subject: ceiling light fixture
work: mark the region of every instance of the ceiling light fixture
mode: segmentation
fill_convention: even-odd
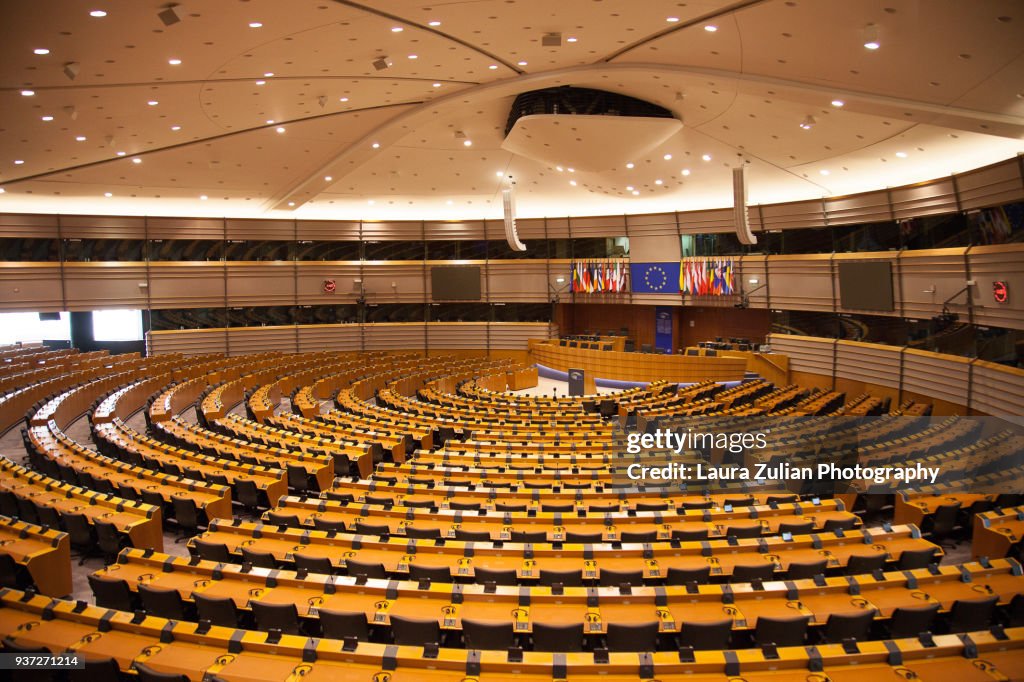
[[[577,182],[574,180],[570,180],[569,183],[572,186],[577,186]]]
[[[35,91],[31,90],[22,90],[20,94],[25,97],[30,97],[35,95]]]
[[[86,141],[87,138],[84,136],[76,136],[75,140],[79,142]]]
[[[93,10],[88,14],[95,18],[101,18],[107,16],[107,12],[102,10]]]
[[[177,58],[173,58],[168,60],[169,65],[181,65],[182,61],[182,60]]]
[[[907,158],[908,154],[905,152],[900,151],[895,154],[898,158]]]
[[[272,119],[268,119],[266,122],[267,125],[273,125],[275,122],[276,121]]]
[[[181,126],[179,125],[175,125],[170,127],[172,131],[177,131],[181,130]]]
[[[439,88],[443,85],[440,83],[434,83],[433,82],[432,87],[437,88]]]
[[[637,190],[633,190],[632,193],[635,196],[637,196],[641,193]]]
[[[491,70],[495,70],[499,67],[498,66],[494,64],[490,64],[488,68]]]
[[[663,156],[663,160],[668,161],[672,159],[672,154],[666,154]]]
[[[290,207],[294,207],[295,206],[295,202],[288,202],[288,206]]]
[[[48,121],[53,121],[54,117],[52,116],[46,115],[48,116],[42,116],[41,119],[43,121],[50,122]]]
[[[262,86],[266,84],[266,81],[264,80],[257,80],[256,82],[255,80],[255,85],[260,86]]]
[[[206,195],[200,195],[200,200],[204,201],[208,200],[208,196]]]
[[[816,121],[813,116],[808,115],[799,125],[800,128],[804,130],[809,130],[813,128],[816,123]]]
[[[393,61],[386,56],[382,56],[372,61],[372,64],[375,69],[379,71],[384,70],[389,68],[393,65]]]
[[[669,23],[675,23],[679,21],[679,18],[674,16],[670,16],[672,17],[667,17],[666,20]]]
[[[575,172],[575,169],[571,167],[569,167],[567,168],[568,172],[573,173]]]
[[[844,101],[839,99],[834,99],[836,100],[832,100],[831,104],[833,107],[840,108],[844,106],[845,102]]]
[[[0,187],[0,194],[3,194],[7,191],[4,188]]]
[[[661,185],[663,184],[663,180],[659,179],[656,179],[655,182],[656,185]]]
[[[830,171],[826,169],[822,169],[818,172],[823,176],[827,176],[830,175]]]
[[[634,187],[632,186],[628,186],[626,187],[627,191],[633,191],[634,189]]]
[[[468,139],[467,139],[463,141],[463,146],[468,147],[472,146],[472,141]]]
[[[270,78],[274,76],[275,75],[274,72],[267,72],[263,74],[264,78]]]
[[[413,60],[418,59],[418,55],[414,54],[410,54],[409,56],[408,54],[408,59]]]
[[[503,177],[504,175],[505,174],[501,171],[496,171],[495,175],[498,177]]]
[[[524,60],[520,60],[522,61],[517,62],[517,65],[522,66],[527,66],[528,64],[528,62]]]
[[[282,127],[278,127],[275,129],[278,134],[282,134],[286,132],[286,128]]]
[[[371,145],[373,149],[378,149],[380,146],[381,145],[377,142],[375,142]]]
[[[119,151],[115,154],[120,157],[126,156],[126,152],[122,151]]]
[[[391,27],[391,32],[395,33],[399,33],[404,31],[404,27]]]
[[[39,55],[48,55],[50,52],[50,50],[45,48],[37,48],[33,50],[34,54]]]
[[[159,102],[155,100],[151,100],[146,103],[150,106],[156,106],[160,103]]]
[[[682,169],[681,174],[684,176],[689,176],[691,173],[690,169]]]
[[[264,25],[262,23],[257,21],[253,21],[247,25],[251,28],[260,28]]]
[[[431,21],[427,24],[432,27],[436,27],[441,25],[441,23],[442,22],[434,20],[436,21]]]
[[[141,159],[136,157],[132,159],[133,164],[141,164],[142,162],[142,160]]]
[[[104,195],[105,197],[110,198],[114,195],[110,192],[105,192]]]
[[[329,176],[325,176],[324,180],[328,182],[330,182],[333,180],[332,176],[328,175]]]
[[[710,154],[706,154],[702,155],[702,161],[708,162],[712,160],[712,156]]]
[[[70,80],[75,80],[80,70],[80,65],[76,62],[66,62],[63,67],[63,72],[66,77]]]
[[[879,34],[877,25],[872,23],[867,25],[864,29],[864,40],[863,45],[866,49],[874,51],[880,48]]]
[[[716,25],[709,24],[704,26],[704,31],[712,33],[717,32],[718,28]]]
[[[556,166],[556,170],[559,172],[563,172],[564,171],[563,167],[559,166]]]
[[[22,165],[25,163],[24,160],[23,160],[17,159],[19,160],[14,160],[14,164],[17,165]]]
[[[628,169],[632,169],[635,167],[634,163],[630,162],[628,163],[627,163],[625,167]]]
[[[579,40],[575,37],[569,37],[566,39],[568,43],[575,43]]]

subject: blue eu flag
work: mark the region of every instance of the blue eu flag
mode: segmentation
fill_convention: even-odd
[[[680,261],[673,262],[653,263],[631,263],[631,290],[635,293],[654,293],[679,294],[680,268]]]

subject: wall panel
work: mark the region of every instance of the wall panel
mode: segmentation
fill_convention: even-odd
[[[999,205],[1024,200],[1024,183],[1019,157],[963,173],[956,176],[961,202],[962,209],[966,210]]]
[[[914,319],[929,318],[942,312],[943,303],[964,287],[966,282],[964,249],[938,249],[922,251],[904,251],[900,257],[899,263],[903,296],[897,301],[897,309],[903,316]],[[966,294],[961,294],[948,304],[949,310],[962,314],[966,313]]]
[[[0,214],[0,238],[58,238],[58,224],[59,216],[51,214],[11,214]]]
[[[1019,329],[1024,328],[1024,244],[1017,243],[994,246],[974,247],[968,249],[968,258],[971,278],[977,281],[977,285],[972,287],[971,294],[976,324]],[[1006,281],[1009,291],[1009,297],[1006,303],[997,303],[994,298],[992,286],[995,281]]]
[[[149,239],[176,239],[181,240],[204,239],[222,239],[225,235],[225,220],[216,218],[203,218],[149,217],[148,222]]]
[[[297,223],[297,239],[307,241],[358,241],[360,237],[360,223],[356,221],[326,221],[302,220]]]
[[[845,225],[852,224],[885,222],[893,219],[888,194],[884,189],[850,196],[824,199],[826,215],[828,225]]]
[[[904,354],[903,388],[907,391],[917,393],[962,406],[968,405],[968,368],[970,361],[966,358],[911,349],[907,349]]]
[[[1024,415],[1024,369],[1010,367],[984,361],[974,361],[972,369],[972,381],[971,408],[988,414],[1001,414]]]
[[[39,263],[17,263],[1,262],[0,267],[0,307],[4,312],[17,311],[28,311],[51,312],[64,310],[61,279],[61,268],[59,264]]]
[[[891,388],[900,388],[900,347],[849,341],[838,341],[836,348],[836,363],[835,374],[837,378],[861,381]]]
[[[73,311],[120,308],[135,309],[143,309],[147,307],[147,288],[138,286],[147,282],[145,263],[113,262],[91,262],[89,263],[65,263],[64,269],[67,303],[67,309]]]
[[[790,371],[801,372],[829,376],[833,376],[834,340],[817,337],[771,334],[768,340],[773,352],[789,356],[790,360]]]
[[[358,351],[362,349],[362,325],[354,324],[346,324],[342,325],[303,325],[298,327],[298,352],[339,351]]]
[[[634,238],[672,236],[678,241],[678,213],[662,213],[657,214],[629,215],[625,216],[627,233],[630,237],[631,251]]]
[[[150,299],[152,308],[224,307],[225,303],[225,265],[221,262],[176,262],[172,263],[150,263]]]
[[[573,238],[584,238],[624,236],[626,232],[626,217],[621,216],[607,216],[575,217],[571,218],[571,230]]]
[[[297,346],[296,327],[289,325],[287,326],[246,327],[228,329],[227,334],[229,355],[233,356],[273,351],[296,352]]]
[[[172,353],[179,353],[190,356],[212,353],[224,355],[227,351],[227,334],[225,329],[206,329],[202,330],[181,330],[149,332],[147,336],[147,355],[162,355]]]
[[[820,200],[814,200],[770,205],[761,205],[755,210],[751,210],[751,213],[758,213],[762,221],[760,228],[764,230],[810,228],[820,227],[826,224],[826,220],[824,212],[824,203]]]
[[[895,188],[890,191],[894,216],[897,220],[918,216],[952,213],[958,210],[953,179],[950,177],[937,179],[932,181],[904,187]]]
[[[767,261],[771,303],[771,307],[816,311],[833,311],[832,277],[830,255],[826,254],[811,254],[796,256],[772,256]]]
[[[146,238],[146,218],[140,217],[116,216],[93,216],[65,215],[60,217],[60,230],[62,238],[95,239],[107,238],[112,239],[131,239],[140,240]]]
[[[544,302],[549,300],[547,265],[545,260],[511,260],[507,261],[490,261],[487,265],[487,279],[490,300],[504,302]],[[552,289],[558,286],[553,275],[550,281]]]
[[[429,268],[427,272],[427,280],[424,284],[424,261],[368,261],[363,264],[362,275],[366,298],[369,304],[423,302],[425,297],[425,286],[429,288]]]
[[[433,322],[425,325],[426,330],[427,346],[430,350],[481,348],[486,348],[488,339],[488,323],[466,322]]]
[[[735,228],[733,213],[731,208],[722,208],[697,211],[683,212],[679,214],[679,233],[684,234],[690,234],[734,232]]]
[[[291,305],[295,304],[296,270],[293,261],[275,261],[273,262],[236,262],[227,264],[228,277],[227,282],[228,301],[230,307]]]
[[[359,286],[354,281],[361,278],[361,270],[359,261],[314,261],[297,263],[298,280],[297,285],[297,304],[302,305],[337,305],[355,303],[359,296]],[[336,289],[334,293],[325,293],[323,287],[325,280],[335,280]]]

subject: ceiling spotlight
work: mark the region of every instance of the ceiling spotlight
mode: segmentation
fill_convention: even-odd
[[[278,127],[275,129],[277,133],[282,134],[286,132],[286,129],[283,127]]]
[[[410,54],[409,56],[408,54],[408,59],[413,60],[418,59],[418,55],[414,54]]]
[[[25,97],[30,97],[35,95],[35,91],[31,90],[22,90],[20,94]]]
[[[836,100],[832,100],[831,104],[833,107],[840,108],[844,106],[845,102],[844,101],[839,99],[834,99]]]
[[[260,28],[264,25],[262,23],[257,21],[253,21],[247,25],[251,28]]]
[[[17,159],[19,160],[14,160],[14,164],[17,165],[22,165],[24,164],[24,160],[23,160]]]
[[[294,207],[295,206],[295,202],[288,202],[288,206],[290,207]]]
[[[527,66],[528,64],[528,62],[524,60],[520,60],[522,61],[517,62],[517,65],[522,66]]]
[[[159,102],[155,100],[151,100],[146,103],[150,106],[155,106],[159,104]]]
[[[158,16],[165,26],[170,26],[182,21],[175,10],[175,5],[172,5],[158,13]]]
[[[179,125],[173,125],[175,126],[171,126],[171,130],[174,131],[179,131],[181,130],[181,126]]]
[[[4,188],[0,187],[0,194],[3,194],[7,191]]]
[[[681,174],[684,176],[689,176],[691,172],[690,169],[682,169]]]
[[[571,167],[569,167],[567,168],[568,172],[573,173],[575,172],[575,169]]]
[[[570,180],[569,183],[572,186],[577,186],[577,182],[574,180]]]
[[[377,142],[375,142],[371,145],[373,149],[378,149],[380,146],[381,145]]]
[[[105,192],[104,195],[105,197],[109,198],[113,196],[112,193],[108,192]]]
[[[87,138],[84,136],[76,136],[76,141],[83,142],[81,141],[86,141]]]
[[[46,115],[48,116],[43,116],[42,115],[41,120],[46,122],[53,121],[53,116]]]
[[[34,54],[39,55],[48,55],[50,52],[50,50],[45,48],[37,48],[33,50]]]
[[[209,198],[208,197],[207,195],[200,195],[199,199],[205,201]]]
[[[404,31],[404,27],[391,27],[391,32],[395,33],[399,33]]]
[[[491,70],[495,70],[499,67],[498,66],[494,64],[490,64],[488,68]]]
[[[346,97],[342,97],[338,100],[341,102],[348,102],[350,98]]]
[[[898,158],[907,158],[907,153],[900,151],[895,154]]]
[[[371,200],[373,199],[370,200],[369,199],[367,203],[370,205],[374,205],[375,204],[375,200]]]
[[[379,71],[384,70],[389,68],[393,65],[393,61],[385,55],[374,60],[372,64],[375,69]]]
[[[563,167],[559,166],[556,166],[556,170],[559,172],[563,172],[564,171]]]
[[[432,84],[432,87],[437,88],[439,88],[443,85],[440,83],[436,82]]]
[[[142,160],[141,159],[136,157],[132,159],[133,164],[141,164],[142,162]]]
[[[274,76],[275,75],[274,72],[267,72],[263,74],[264,78],[270,78]]]
[[[800,128],[804,130],[810,130],[817,123],[813,116],[808,115],[799,125]]]
[[[182,60],[177,58],[173,58],[168,60],[169,65],[180,65],[182,62]]]
[[[822,169],[818,172],[823,176],[827,176],[830,175],[830,171],[826,169]]]
[[[634,187],[632,186],[628,186],[626,187],[627,191],[633,191],[634,189]]]
[[[451,200],[447,200],[446,203],[446,205],[450,205],[449,206],[453,204],[453,201]]]
[[[441,25],[441,23],[442,22],[434,20],[436,21],[431,21],[427,24],[432,27],[436,27]]]
[[[505,174],[501,171],[498,171],[495,173],[497,177],[503,177],[504,175]]]
[[[666,20],[669,23],[675,23],[679,21],[679,17],[670,16],[672,17],[667,17]]]
[[[672,159],[672,155],[670,154],[665,154],[662,158],[666,161],[668,161]]]
[[[568,43],[575,43],[579,40],[575,37],[569,37],[566,39]]]
[[[101,10],[93,10],[89,13],[91,17],[98,18],[106,17],[108,12]]]
[[[712,156],[710,154],[706,154],[702,155],[702,161],[708,162],[712,160]]]
[[[707,32],[713,33],[717,31],[718,29],[719,28],[715,25],[710,24],[704,26],[704,30]]]
[[[267,125],[273,125],[275,122],[275,120],[271,119],[266,120],[266,122]]]
[[[473,145],[472,141],[468,139],[467,139],[463,141],[463,144],[465,147],[469,147]]]
[[[80,68],[79,63],[75,62],[66,62],[63,67],[63,72],[66,77],[70,80],[75,80],[79,72]]]
[[[328,182],[330,182],[333,180],[332,176],[328,175],[329,176],[325,176],[324,180]]]
[[[260,86],[267,84],[265,80],[257,80],[256,82],[255,80],[255,85]]]
[[[115,152],[117,156],[122,157],[126,155],[126,152],[122,151]]]
[[[632,195],[637,196],[641,193],[637,190],[633,190],[632,193]]]
[[[635,163],[630,162],[628,163],[627,163],[625,167],[628,169],[632,169],[635,167],[634,164]]]
[[[863,46],[867,49],[873,51],[880,48],[880,44],[877,25],[872,23],[867,25],[863,30],[864,38]]]
[[[656,185],[661,185],[663,184],[663,180],[659,179],[656,179],[655,182]]]

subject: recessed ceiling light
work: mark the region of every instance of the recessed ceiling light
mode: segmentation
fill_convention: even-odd
[[[498,66],[494,64],[490,64],[488,68],[491,70],[495,70],[499,67]]]
[[[679,18],[674,16],[673,16],[665,18],[667,19],[665,20],[670,23],[675,23],[679,21]]]
[[[895,155],[900,158],[907,158],[907,153],[900,151],[895,153]]]
[[[253,21],[248,24],[250,28],[260,28],[264,25],[262,23],[257,21]]]
[[[864,43],[864,48],[871,50],[876,50],[880,48],[880,44],[876,41],[869,41]]]
[[[468,147],[472,146],[472,141],[468,139],[467,139],[463,141],[463,145],[466,147]]]
[[[659,179],[656,179],[655,182],[656,185],[661,185],[663,184],[663,180]]]
[[[76,141],[83,142],[81,141],[86,141],[86,136],[76,136]]]
[[[637,190],[633,190],[632,193],[635,196],[637,196],[641,193]]]
[[[255,80],[255,85],[260,86],[267,84],[265,80],[257,80],[256,82]]]
[[[181,130],[181,126],[179,125],[175,125],[170,127],[172,131],[177,131]]]
[[[46,115],[48,116],[42,116],[41,119],[43,121],[53,121],[53,116]]]
[[[844,100],[836,99],[831,102],[832,106],[839,108],[843,107],[845,104]]]
[[[370,205],[374,205],[375,204],[375,200],[371,200],[373,199],[370,200],[369,199],[367,203]]]
[[[89,14],[93,17],[97,18],[101,18],[107,16],[107,12],[102,10],[92,10]]]
[[[573,173],[575,172],[575,169],[571,167],[569,167],[567,168],[568,172]]]
[[[505,174],[501,171],[496,171],[496,173],[495,173],[497,177],[503,177],[504,175]]]
[[[877,25],[873,24],[868,24],[863,31],[863,46],[869,50],[879,50],[880,44]]]
[[[626,168],[628,169],[632,169],[636,166],[633,165],[635,164],[631,162],[626,164]]]
[[[684,176],[689,176],[691,173],[690,169],[682,169],[681,174]]]
[[[105,192],[104,195],[105,197],[109,198],[113,196],[112,193],[108,192]]]
[[[830,171],[826,169],[822,169],[818,172],[823,176],[827,176],[830,175]]]
[[[133,158],[132,160],[133,164],[141,164],[142,162],[143,161],[139,158]]]
[[[17,159],[19,160],[14,160],[14,164],[17,165],[22,165],[24,164],[24,160],[23,160]]]
[[[341,102],[348,102],[350,98],[346,97],[342,97],[338,100]]]
[[[522,60],[516,63],[520,66],[524,66],[528,65],[528,62],[524,60]]]
[[[146,103],[150,106],[155,106],[159,104],[159,102],[155,100],[151,100]]]
[[[204,201],[208,199],[208,196],[206,195],[201,195],[199,198]]]
[[[564,171],[563,167],[559,166],[556,166],[556,170],[560,172],[562,172]]]
[[[278,127],[275,129],[277,133],[281,134],[287,131],[286,130],[284,127]]]
[[[122,157],[126,155],[126,152],[122,151],[118,151],[116,154],[117,156]]]
[[[414,54],[410,54],[409,56],[408,54],[408,59],[413,60],[418,59],[418,55]]]
[[[270,78],[274,76],[274,72],[267,72],[262,75],[266,78]]]
[[[446,203],[446,205],[452,205],[453,203],[453,201],[451,200],[447,200]]]
[[[290,207],[294,207],[295,206],[295,202],[288,202],[288,206]]]
[[[816,123],[816,121],[813,116],[808,115],[799,125],[800,128],[804,130],[811,130]]]
[[[377,142],[375,142],[371,145],[373,149],[378,149],[380,146],[381,145]]]
[[[0,187],[0,194],[3,194],[7,191],[4,188]]]
[[[48,55],[50,52],[50,50],[46,48],[37,48],[33,50],[34,54],[39,55]]]
[[[577,182],[574,180],[570,180],[569,183],[572,186],[577,186]]]
[[[717,31],[718,27],[717,26],[712,24],[709,24],[704,26],[704,30],[712,33]]]
[[[432,27],[440,26],[441,22],[436,20],[428,22],[430,23],[427,24]]]
[[[711,161],[712,158],[710,154],[705,154],[703,155],[702,156],[702,160],[706,162]]]
[[[575,37],[568,37],[567,40],[567,42],[571,43],[575,43],[579,40]]]
[[[666,154],[663,156],[663,160],[668,161],[672,159],[672,154]]]
[[[182,60],[177,58],[173,58],[168,60],[169,65],[180,65],[182,62]]]
[[[439,88],[443,85],[440,83],[436,82],[432,84],[432,87],[437,88]]]
[[[34,96],[35,92],[32,90],[22,90],[20,95],[27,97]]]
[[[391,32],[395,33],[399,33],[404,31],[404,27],[391,27]]]
[[[333,180],[332,176],[328,175],[329,176],[325,176],[324,180],[328,182],[330,182]]]
[[[632,186],[628,186],[626,187],[627,191],[633,191],[634,189],[634,187]]]

